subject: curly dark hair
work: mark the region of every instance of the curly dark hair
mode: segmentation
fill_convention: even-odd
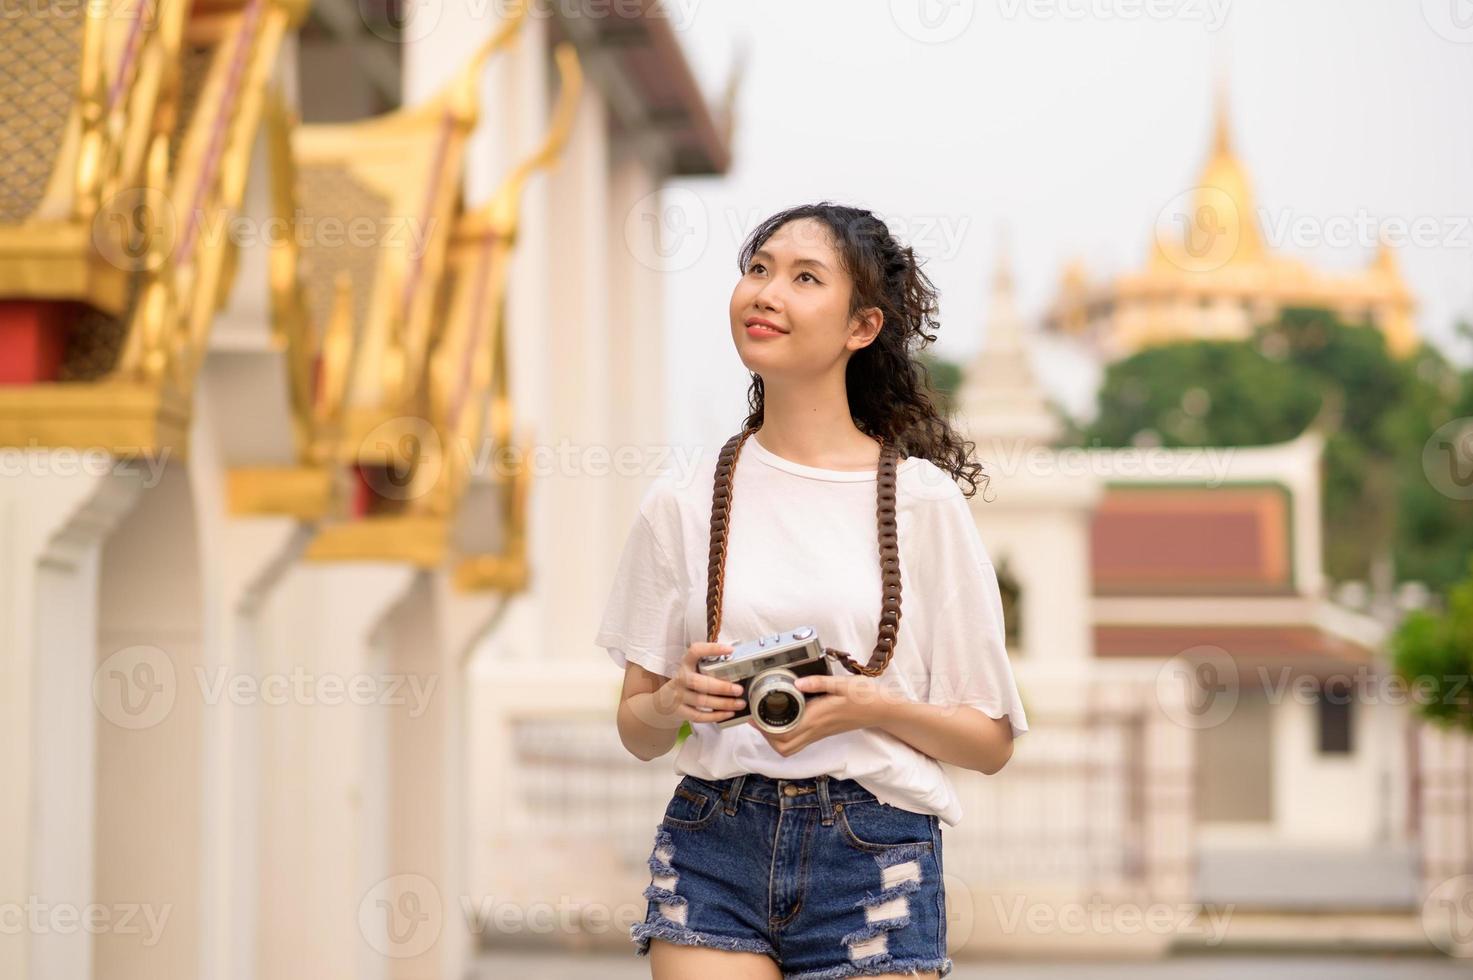
[[[767,218],[750,233],[739,252],[738,265],[744,275],[754,255],[777,230],[790,222],[812,217],[828,228],[834,247],[853,282],[849,315],[874,306],[883,311],[883,326],[873,342],[852,354],[846,366],[846,385],[851,415],[858,428],[897,447],[903,456],[922,456],[969,486],[962,493],[969,498],[977,492],[977,476],[987,483],[982,465],[969,458],[976,443],[960,438],[935,403],[929,370],[915,355],[935,341],[939,309],[936,288],[920,267],[912,247],[899,243],[883,220],[870,211],[825,201],[786,209]],[[753,372],[748,394],[749,413],[743,427],[760,428],[764,414],[764,388],[761,376]]]

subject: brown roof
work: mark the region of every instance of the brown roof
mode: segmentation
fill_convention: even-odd
[[[1281,663],[1293,660],[1316,660],[1358,664],[1368,662],[1372,653],[1363,646],[1312,625],[1272,625],[1268,626],[1193,624],[1187,625],[1096,625],[1094,629],[1095,655],[1102,658],[1138,657],[1171,657],[1201,646],[1219,647],[1241,665],[1259,663]]]
[[[716,120],[693,74],[672,25],[668,6],[656,0],[643,0],[640,11],[631,14],[631,4],[615,4],[610,7],[609,23],[600,31],[600,38],[609,54],[630,81],[647,110],[648,123],[657,127],[673,149],[672,175],[712,175],[725,173],[730,167],[731,155],[728,137]]]
[[[1287,489],[1277,485],[1210,487],[1161,487],[1111,486],[1094,514],[1091,530],[1091,548],[1094,591],[1097,595],[1261,594],[1281,594],[1294,591],[1292,563],[1290,501]]]

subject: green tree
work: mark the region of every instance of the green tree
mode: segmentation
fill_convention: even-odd
[[[1397,674],[1406,685],[1420,712],[1427,718],[1441,725],[1473,733],[1473,691],[1469,682],[1473,675],[1473,561],[1469,561],[1468,576],[1449,591],[1446,612],[1440,613],[1418,610],[1408,614],[1392,637],[1393,662]]]
[[[928,351],[919,354],[915,360],[924,368],[929,383],[927,387],[942,414],[950,415],[955,411],[956,401],[963,378],[962,368],[954,362]]]
[[[1336,417],[1333,430],[1328,434],[1322,464],[1325,564],[1332,578],[1365,578],[1375,557],[1394,553],[1396,547],[1399,477],[1393,416],[1411,397],[1416,375],[1391,355],[1381,331],[1369,323],[1346,324],[1329,311],[1313,308],[1290,308],[1257,330],[1252,342],[1260,350],[1285,360],[1304,374],[1308,383],[1332,401]]]
[[[1473,417],[1473,371],[1459,371],[1432,347],[1423,347],[1407,366],[1418,381],[1408,387],[1406,400],[1389,414],[1386,423],[1387,437],[1395,459],[1397,503],[1396,556],[1399,578],[1421,580],[1440,589],[1458,580],[1462,574],[1469,554],[1473,554],[1473,501],[1451,498],[1429,479],[1423,469],[1423,454],[1434,433],[1450,420]]]
[[[1289,440],[1306,428],[1322,401],[1316,390],[1306,386],[1301,372],[1291,365],[1270,359],[1243,342],[1196,341],[1151,347],[1109,366],[1100,389],[1098,415],[1085,431],[1085,443],[1109,446],[1152,444],[1170,447],[1261,444]]]

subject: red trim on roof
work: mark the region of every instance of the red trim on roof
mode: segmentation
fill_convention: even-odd
[[[1246,661],[1277,661],[1310,657],[1357,663],[1367,662],[1371,656],[1369,649],[1312,626],[1249,626],[1204,624],[1200,625],[1098,625],[1094,627],[1095,656],[1103,658],[1139,657],[1171,657],[1202,645],[1218,647],[1236,659]]]
[[[1270,594],[1292,592],[1292,558],[1288,500],[1281,487],[1253,487],[1109,488],[1091,523],[1091,548],[1094,591],[1099,595],[1209,593]]]

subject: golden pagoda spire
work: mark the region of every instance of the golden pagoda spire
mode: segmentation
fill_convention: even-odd
[[[1386,236],[1383,234],[1379,236],[1375,255],[1370,266],[1372,270],[1392,280],[1400,281],[1402,277],[1400,266],[1395,249],[1388,243]]]
[[[1214,100],[1214,135],[1212,153],[1213,157],[1232,157],[1228,80],[1224,70],[1219,70],[1216,82],[1216,90]]]
[[[1266,249],[1260,233],[1256,205],[1247,170],[1233,152],[1226,74],[1219,73],[1214,101],[1212,149],[1196,184],[1183,203],[1185,207],[1157,231],[1150,258],[1150,267],[1162,270],[1174,268],[1194,274],[1209,273],[1226,266],[1261,263],[1266,257]]]
[[[1196,181],[1166,202],[1157,215],[1145,267],[1093,283],[1076,267],[1066,268],[1044,322],[1052,333],[1085,337],[1102,361],[1110,362],[1150,346],[1191,339],[1225,340],[1250,338],[1256,325],[1287,308],[1308,306],[1338,310],[1342,316],[1372,322],[1385,337],[1389,349],[1397,358],[1411,355],[1419,349],[1415,298],[1403,276],[1401,257],[1391,242],[1382,240],[1364,268],[1348,274],[1324,272],[1303,261],[1275,253],[1263,229],[1268,221],[1256,206],[1251,180],[1234,144],[1227,59],[1218,52],[1209,80],[1208,146]]]

